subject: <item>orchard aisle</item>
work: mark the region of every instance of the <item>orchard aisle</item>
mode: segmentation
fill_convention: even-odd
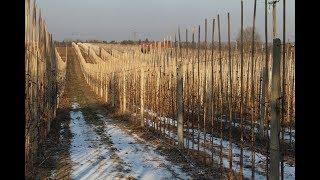
[[[191,179],[186,173],[182,172],[181,168],[172,164],[154,150],[157,148],[143,141],[134,134],[128,134],[115,125],[112,119],[107,118],[102,115],[97,113],[98,116],[103,125],[99,125],[86,123],[86,121],[81,111],[78,103],[73,103],[70,115],[71,119],[70,126],[73,137],[71,143],[71,150],[70,152],[72,164],[71,178],[74,179],[115,179],[119,178],[132,179]]]
[[[67,74],[66,91],[62,97],[56,120],[51,135],[43,147],[42,156],[39,160],[40,161],[38,176],[41,179],[65,179],[63,178],[72,179],[191,179],[179,166],[166,160],[165,156],[161,155],[154,146],[146,142],[133,133],[127,130],[121,129],[113,119],[107,118],[104,107],[104,102],[96,96],[85,82],[81,72],[79,64],[72,48],[68,48]]]

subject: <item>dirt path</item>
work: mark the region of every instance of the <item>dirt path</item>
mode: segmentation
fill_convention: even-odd
[[[177,165],[169,161],[157,151],[156,147],[140,138],[135,134],[118,126],[116,120],[108,118],[104,108],[105,104],[93,93],[85,82],[83,77],[80,71],[79,66],[72,48],[68,48],[69,61],[67,63],[67,82],[66,90],[61,99],[60,107],[57,113],[57,117],[52,126],[52,130],[49,135],[48,139],[40,150],[39,157],[36,167],[37,167],[36,177],[40,179],[190,179],[190,177]]]

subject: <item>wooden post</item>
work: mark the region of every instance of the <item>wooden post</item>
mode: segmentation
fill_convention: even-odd
[[[203,128],[204,138],[203,143],[206,144],[206,128],[207,110],[208,110],[207,103],[208,102],[207,97],[208,99],[206,90],[207,88],[207,76],[206,78],[207,74],[207,19],[205,19],[205,41],[204,43],[205,47],[204,51],[205,51],[204,55],[204,59],[205,63],[204,66],[204,73],[203,90]],[[206,164],[206,159],[204,156],[204,164]]]
[[[212,118],[211,119],[211,142],[212,146],[211,159],[213,159],[214,154],[214,150],[213,145],[214,147],[213,139],[214,141],[214,135],[213,135],[215,127],[214,128],[214,123],[216,115],[216,108],[214,108],[214,105],[218,104],[214,101],[213,91],[214,93],[214,35],[215,23],[215,19],[213,19],[212,22],[212,34],[211,51],[211,78],[209,84],[211,85],[209,89],[209,94],[210,108],[211,106],[208,117]],[[215,161],[212,161],[212,165],[214,162]]]
[[[251,56],[251,78],[251,99],[250,103],[251,107],[251,161],[252,169],[251,178],[254,179],[255,179],[255,153],[254,144],[255,140],[254,127],[254,100],[255,102],[254,93],[254,87],[255,89],[254,82],[254,68],[255,60],[254,56],[255,52],[255,38],[254,40],[255,32],[255,28],[256,10],[256,6],[257,0],[255,0],[254,3],[253,23],[252,36]]]
[[[232,166],[233,157],[232,142],[232,123],[233,119],[232,112],[232,90],[233,92],[232,85],[233,85],[232,78],[232,73],[233,75],[232,68],[231,50],[230,33],[230,15],[228,12],[228,50],[229,68],[229,93],[228,100],[229,118],[229,178],[232,179],[232,171],[233,173]]]
[[[277,26],[276,28],[277,23],[276,20],[277,22],[276,15],[276,4],[274,1],[272,5],[273,11],[272,10],[273,22],[273,40],[276,36],[277,32],[276,33],[277,30]]]
[[[141,127],[144,127],[144,93],[145,91],[144,86],[145,88],[144,83],[144,69],[142,65],[140,72],[141,70],[140,81],[140,109],[141,123]]]
[[[184,143],[183,138],[183,78],[182,61],[181,58],[178,62],[177,67],[177,79],[176,94],[177,112],[177,121],[178,125],[177,129],[178,133],[178,142],[179,148],[183,148]],[[180,55],[180,59],[181,57],[181,49],[180,32],[180,28],[178,32],[179,34],[179,41]]]
[[[100,73],[99,77],[100,83],[100,89],[99,87],[100,91],[100,97],[103,98],[103,84],[102,77],[103,65],[105,64],[102,64],[100,68],[100,70],[99,75]]]
[[[281,57],[280,53],[281,49],[280,50],[281,42],[279,38],[273,40],[273,61],[272,78],[271,111],[271,122],[270,143],[270,179],[277,180],[279,179],[279,166],[280,158],[279,143],[280,121],[280,67],[280,61]]]
[[[221,43],[221,39],[220,24],[220,20],[219,13],[217,17],[218,23],[218,30],[219,54],[219,65],[220,69],[219,73],[220,81],[220,99],[219,103],[220,107],[220,139],[221,137],[220,146],[219,162],[220,168],[220,173],[221,177],[223,173],[223,146],[222,142],[223,136],[223,120],[222,122],[223,114],[224,113],[223,110],[224,110],[223,103],[223,83],[222,66],[222,60]]]
[[[189,62],[190,64],[188,53],[189,44],[188,43],[188,29],[186,29],[186,57],[187,61],[186,76],[186,81],[185,85],[186,89],[185,97],[187,101],[186,114],[186,122],[187,136],[189,135],[189,131],[190,113],[190,93],[189,72]],[[189,138],[186,138],[187,154],[189,154],[189,150],[190,144]]]
[[[197,84],[198,88],[197,95],[197,152],[199,156],[200,154],[200,132],[200,108],[201,104],[200,97],[200,24],[198,27],[198,39],[197,56]]]
[[[125,78],[126,74],[126,72],[127,71],[123,70],[123,113],[125,113],[126,109],[126,76]]]
[[[106,82],[105,87],[105,102],[108,102],[108,96],[109,88],[108,77],[109,76],[105,75],[105,84]]]
[[[115,77],[114,72],[112,72],[111,83],[111,96],[112,98],[111,99],[112,107],[116,106],[115,105]]]
[[[268,122],[267,110],[267,106],[268,107],[266,103],[268,102],[269,98],[268,88],[269,86],[269,58],[268,39],[268,28],[267,24],[268,20],[267,7],[267,1],[269,0],[265,0],[265,66],[264,79],[263,90],[261,91],[265,91],[265,98],[264,96],[261,98],[265,99],[261,102],[263,102],[262,110],[262,114],[263,122]],[[266,171],[268,171],[268,161],[266,164]],[[266,133],[268,133],[268,123],[267,123],[266,127],[267,127]],[[266,134],[267,136],[268,138],[268,134]],[[267,178],[268,180],[268,176],[267,174]],[[267,173],[268,175],[268,172]]]
[[[265,105],[265,100],[266,88],[265,83],[266,85],[266,73],[267,69],[265,66],[261,72],[261,79],[262,81],[260,87],[261,87],[260,104],[259,122],[259,133],[262,138],[264,135],[264,124],[265,110],[266,106]]]
[[[286,39],[285,41],[286,35],[286,0],[283,0],[283,45],[282,56],[283,54],[282,61],[282,93],[283,91],[282,98],[282,127],[281,125],[282,133],[282,143],[284,143],[284,138],[286,119],[287,117],[285,112],[287,100],[286,97]],[[282,152],[281,163],[281,179],[284,179],[284,162],[283,158],[285,154],[284,148],[283,144],[281,147]]]
[[[244,94],[243,96],[244,90],[244,86],[243,82],[244,80],[244,76],[243,72],[244,64],[243,59],[244,61],[243,52],[243,0],[241,0],[241,31],[240,48],[241,62],[240,67],[241,65],[240,74],[240,78],[241,76],[240,83],[240,134],[240,172],[241,178],[242,180],[243,172],[243,114],[244,98]]]
[[[192,32],[192,88],[191,92],[192,96],[191,103],[192,113],[192,117],[194,117],[195,111],[195,93],[194,89],[195,83],[195,66],[194,68],[195,60],[195,27],[193,27]],[[195,143],[194,134],[194,120],[193,118],[191,122],[192,132],[192,150],[194,150],[194,141]]]
[[[158,68],[156,68],[155,67],[156,74],[155,72],[156,76],[156,81],[155,98],[155,106],[154,111],[156,114],[155,121],[157,124],[157,129],[161,131],[161,118],[160,118],[161,116],[159,112],[159,107],[160,95],[159,97],[160,91],[160,78],[161,72],[158,71]],[[161,41],[159,47],[161,48]],[[158,59],[157,59],[158,62],[156,63],[159,63],[159,60],[160,59]],[[159,56],[159,51],[158,53],[158,57],[159,58],[160,54]],[[162,68],[160,67],[159,67],[160,70]]]

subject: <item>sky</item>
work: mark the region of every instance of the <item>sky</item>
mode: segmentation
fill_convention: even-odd
[[[162,40],[170,36],[173,38],[179,26],[181,29],[181,33],[182,40],[185,40],[185,29],[191,32],[192,27],[200,25],[201,31],[201,41],[204,41],[204,24],[206,17],[208,20],[208,38],[211,39],[212,25],[212,19],[220,15],[221,29],[221,41],[227,41],[227,13],[230,12],[231,30],[231,41],[235,41],[240,29],[240,4],[241,0],[37,0],[37,3],[46,22],[49,30],[53,35],[53,39],[59,41],[67,39],[79,39],[83,40],[92,39],[112,41],[130,40],[134,40],[134,32],[136,32],[136,39]],[[294,43],[295,37],[295,0],[286,0],[286,40]],[[265,15],[264,8],[264,0],[257,0],[256,30],[261,36],[264,42]],[[254,0],[244,0],[244,27],[253,25],[253,14]],[[282,41],[283,5],[283,0],[281,0],[277,5],[277,35]],[[272,31],[272,7],[268,7],[268,34],[269,40],[271,43]],[[215,32],[215,39],[217,40],[216,34]]]

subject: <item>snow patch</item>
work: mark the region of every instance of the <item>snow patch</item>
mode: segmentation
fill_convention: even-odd
[[[115,125],[109,120],[104,118],[103,120],[105,124],[106,131],[112,140],[114,144],[113,145],[117,150],[116,152],[118,156],[122,158],[125,163],[125,167],[132,170],[127,174],[138,179],[177,179],[175,178],[184,179],[191,179],[186,173],[182,171],[180,167],[175,165],[168,161],[162,156],[157,153],[155,148],[151,145],[143,143],[138,142],[139,138],[134,134],[127,134]]]

